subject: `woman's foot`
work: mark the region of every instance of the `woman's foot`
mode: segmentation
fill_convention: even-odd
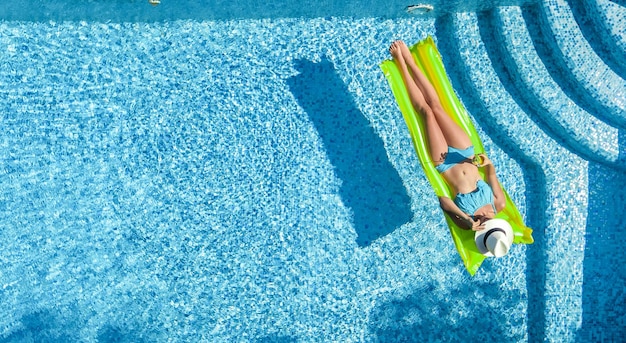
[[[402,63],[404,58],[402,52],[401,47],[404,43],[403,42],[398,40],[393,42],[390,47],[389,50],[390,53],[394,59],[395,60]]]

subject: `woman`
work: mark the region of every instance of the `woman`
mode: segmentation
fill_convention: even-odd
[[[476,231],[484,229],[484,223],[488,220],[494,218],[495,214],[503,209],[505,205],[505,197],[496,175],[494,166],[485,154],[477,155],[482,158],[481,164],[474,164],[474,148],[469,137],[452,119],[444,110],[434,88],[415,63],[408,48],[403,41],[394,41],[389,50],[400,70],[413,106],[425,121],[426,132],[431,156],[436,168],[451,187],[456,196],[453,200],[447,197],[440,197],[440,206],[460,227]],[[478,172],[478,167],[485,168],[486,183]]]

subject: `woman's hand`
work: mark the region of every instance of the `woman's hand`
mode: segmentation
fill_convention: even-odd
[[[482,224],[480,220],[474,220],[472,217],[468,216],[467,217],[463,219],[467,226],[467,228],[472,230],[473,231],[479,231],[485,228],[484,224]]]
[[[492,165],[492,164],[491,160],[487,157],[487,155],[483,153],[476,155],[479,157],[478,160],[478,161],[480,161],[475,163],[477,167],[484,167],[488,165]]]

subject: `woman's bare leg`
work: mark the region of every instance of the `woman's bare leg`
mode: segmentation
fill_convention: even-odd
[[[428,104],[418,85],[416,84],[409,71],[401,50],[400,43],[396,40],[391,46],[389,50],[401,72],[412,104],[424,119],[426,128],[426,133],[430,151],[431,157],[437,165],[443,162],[448,149],[448,144],[445,137],[431,108]]]
[[[409,69],[415,83],[421,91],[427,103],[433,112],[440,128],[448,144],[453,147],[461,149],[465,149],[471,145],[471,141],[465,132],[445,111],[442,106],[439,98],[434,88],[430,82],[415,63],[409,49],[403,41],[397,41],[403,56],[408,69]]]

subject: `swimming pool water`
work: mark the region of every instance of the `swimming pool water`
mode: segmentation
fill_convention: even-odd
[[[391,19],[412,17],[406,7],[420,3],[408,3],[400,0],[378,1],[290,0],[280,0],[259,2],[252,0],[224,1],[220,0],[209,0],[197,1],[191,0],[163,1],[157,6],[145,6],[150,0],[112,0],[108,1],[88,0],[63,1],[27,0],[13,0],[0,3],[0,13],[3,20],[24,21],[50,21],[143,22],[158,22],[176,20],[197,20],[201,21],[214,20],[248,20],[290,18],[304,19],[342,17],[357,19],[370,18],[382,18]],[[450,13],[465,11],[478,11],[487,10],[500,6],[532,4],[537,0],[432,0],[427,3],[433,6],[433,10],[427,13],[416,11],[422,14],[420,18],[425,16],[432,18]]]
[[[351,17],[342,6],[329,16],[244,16],[226,20],[228,10],[216,11],[219,18],[193,16],[181,5],[148,19],[137,17],[139,2],[118,2],[130,18],[63,17],[62,6],[103,6],[89,2],[47,4],[29,17],[22,2],[1,5],[6,21],[0,22],[0,342],[414,342],[433,341],[560,342],[613,342],[624,336],[626,283],[619,240],[624,231],[616,214],[624,211],[624,129],[619,117],[625,103],[623,74],[606,66],[567,67],[571,61],[598,61],[591,46],[563,47],[558,56],[545,54],[555,46],[545,28],[560,29],[555,17],[585,22],[580,10],[564,1],[500,4],[485,12],[464,12],[424,17],[374,15],[365,10]],[[429,34],[435,36],[455,89],[475,120],[501,180],[534,231],[534,245],[516,245],[506,258],[487,260],[473,279],[463,268],[431,190],[422,173],[403,120],[378,65],[394,38],[415,42]],[[623,21],[611,13],[625,11],[621,2],[599,1],[585,5],[611,19],[606,28],[595,26],[613,51],[600,57],[622,55]],[[525,60],[543,64],[555,82],[520,75]],[[569,24],[559,39],[583,43],[589,30],[573,32]],[[598,114],[599,99],[608,99],[609,120]],[[511,91],[522,86],[534,91],[532,96]],[[569,89],[578,82],[583,95]]]

